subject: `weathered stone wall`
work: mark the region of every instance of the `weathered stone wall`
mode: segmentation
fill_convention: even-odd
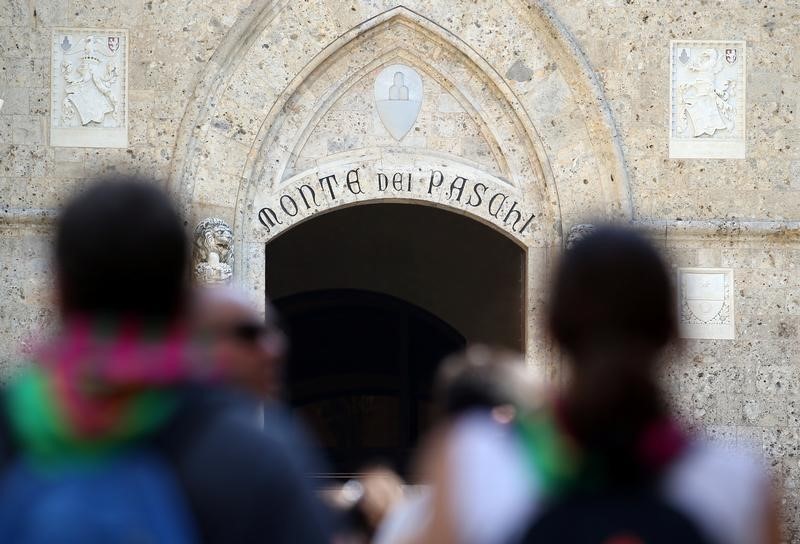
[[[208,2],[188,8],[185,3],[140,1],[96,2],[10,0],[0,3],[0,98],[5,102],[0,112],[0,218],[2,253],[2,293],[0,297],[0,360],[4,377],[19,358],[19,345],[34,330],[49,323],[51,274],[47,272],[48,249],[47,238],[54,210],[94,175],[128,171],[167,179],[174,150],[176,133],[200,71],[207,67],[221,40],[246,8],[247,2]],[[53,27],[122,28],[129,29],[130,51],[128,80],[130,117],[129,147],[125,149],[56,148],[48,146],[50,99],[50,50],[51,32]]]
[[[732,340],[686,340],[673,352],[667,374],[675,395],[674,403],[687,420],[705,428],[711,436],[750,446],[764,452],[780,485],[784,500],[783,507],[791,542],[799,542],[798,525],[800,501],[800,441],[798,411],[800,396],[800,344],[797,339],[800,325],[800,246],[796,230],[791,235],[781,230],[765,232],[777,226],[773,224],[758,225],[756,232],[710,224],[666,235],[668,254],[676,265],[733,268],[735,276],[736,339]]]
[[[792,2],[731,2],[719,4],[609,0],[601,2],[588,0],[552,3],[558,18],[567,26],[601,80],[605,94],[620,132],[630,179],[636,217],[658,219],[746,219],[797,220],[800,216],[800,156],[797,88],[800,83],[800,57],[796,54],[797,40],[795,29],[800,17],[800,6]],[[747,160],[667,160],[667,143],[669,111],[669,40],[676,39],[739,39],[747,41]]]
[[[686,340],[667,373],[681,412],[719,436],[753,444],[767,454],[783,486],[791,540],[798,542],[800,451],[797,410],[800,402],[800,224],[800,127],[795,113],[800,77],[799,36],[800,7],[789,2],[682,3],[629,0],[569,0],[546,5],[535,0],[477,1],[388,1],[180,1],[10,0],[0,4],[0,187],[0,274],[0,363],[6,376],[31,332],[52,323],[48,244],[54,211],[93,175],[130,170],[164,179],[185,210],[188,226],[212,214],[233,224],[237,246],[236,281],[259,297],[264,291],[264,245],[271,235],[257,219],[260,208],[280,209],[280,195],[335,172],[342,192],[280,224],[276,232],[316,213],[372,198],[412,200],[461,212],[504,232],[527,248],[530,280],[528,346],[531,359],[557,366],[555,355],[539,339],[540,288],[570,226],[585,220],[620,219],[641,224],[680,266],[725,267],[735,270],[735,340]],[[125,149],[54,148],[49,145],[51,30],[55,27],[128,29],[129,148]],[[669,39],[747,40],[746,160],[668,159],[669,83]],[[412,66],[424,80],[427,91],[415,129],[397,144],[387,132],[374,108],[372,82],[383,66],[398,62]],[[507,195],[535,217],[525,233],[511,232],[501,219],[447,195],[448,184],[459,173]],[[411,194],[348,194],[344,175],[357,167],[364,184],[374,184],[376,172],[406,171],[421,181]],[[433,168],[451,175],[433,199],[423,185]]]

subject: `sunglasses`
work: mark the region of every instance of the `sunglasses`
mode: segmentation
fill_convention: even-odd
[[[233,325],[230,329],[230,334],[235,338],[243,342],[250,343],[254,342],[261,337],[267,334],[267,328],[264,324],[250,323],[242,323]]]
[[[280,330],[264,323],[254,322],[242,322],[231,325],[220,332],[244,343],[254,343],[260,338],[279,332]]]

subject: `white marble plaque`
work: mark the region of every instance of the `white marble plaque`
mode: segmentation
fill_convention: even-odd
[[[720,339],[733,339],[735,331],[734,324],[733,291],[733,270],[717,268],[678,268],[679,319],[682,337],[689,338]]]
[[[84,147],[128,147],[127,67],[128,47],[128,35],[126,30],[71,29],[59,28],[53,30],[51,53],[51,94],[50,145],[55,146]]]
[[[745,123],[746,49],[744,41],[681,41],[671,41],[670,58],[670,129],[669,158],[722,158],[745,159]]]
[[[395,64],[384,69],[376,78],[374,88],[376,105],[380,119],[383,124],[394,139],[400,141],[409,131],[415,123],[421,108],[423,93],[422,79],[413,68],[400,64]]]

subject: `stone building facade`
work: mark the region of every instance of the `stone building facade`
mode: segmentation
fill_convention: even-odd
[[[3,256],[0,272],[0,360],[7,376],[36,332],[53,322],[48,246],[58,206],[97,174],[134,172],[160,178],[181,205],[189,232],[206,217],[222,218],[233,230],[233,280],[262,305],[270,287],[269,243],[325,215],[371,203],[399,203],[453,212],[472,220],[519,247],[521,327],[518,342],[530,362],[558,378],[560,358],[540,332],[543,293],[551,266],[578,225],[607,221],[633,223],[662,247],[676,268],[687,337],[665,372],[679,410],[713,436],[762,448],[783,491],[789,539],[800,543],[800,343],[800,122],[795,112],[800,81],[799,7],[791,2],[661,2],[634,0],[573,0],[549,3],[537,0],[444,0],[181,1],[11,0],[0,5],[0,239]],[[472,274],[475,286],[492,284],[504,263],[497,261]],[[420,298],[414,301],[446,319],[448,310]],[[385,287],[398,297],[405,286]]]

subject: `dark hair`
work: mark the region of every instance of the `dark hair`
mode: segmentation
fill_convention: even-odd
[[[641,236],[627,229],[606,226],[598,228],[565,253],[558,269],[549,310],[549,326],[552,334],[569,358],[573,371],[564,401],[568,423],[579,442],[605,459],[612,479],[640,478],[644,467],[637,467],[635,450],[637,441],[647,426],[667,414],[665,403],[655,375],[655,364],[662,349],[677,335],[677,319],[672,284],[666,265],[652,245]]]
[[[55,245],[55,264],[58,276],[63,314],[97,314],[114,317],[130,316],[168,320],[177,316],[185,302],[188,246],[182,223],[170,201],[154,181],[133,177],[118,177],[99,180],[85,191],[75,197],[65,208],[58,221]]]
[[[550,313],[550,327],[561,346],[576,355],[583,348],[595,348],[597,343],[634,341],[645,343],[658,350],[667,344],[676,334],[676,317],[672,286],[665,264],[655,249],[641,236],[629,230],[617,227],[601,227],[579,242],[563,256],[556,279]]]

